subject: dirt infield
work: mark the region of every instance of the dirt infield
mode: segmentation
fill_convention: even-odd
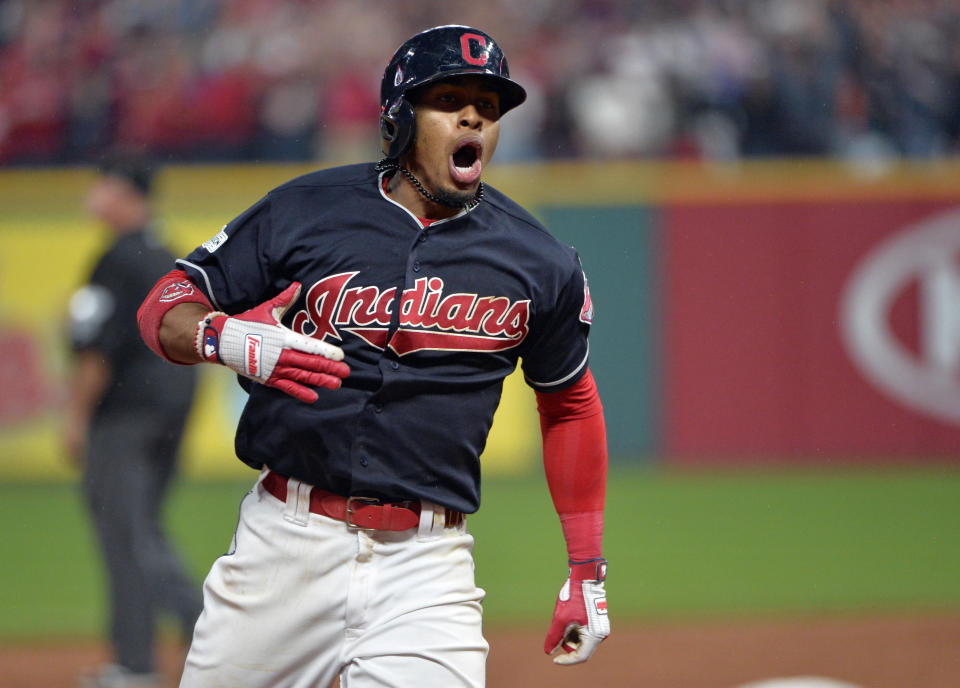
[[[488,664],[489,688],[581,688],[586,685],[599,687],[686,688],[733,688],[751,682],[782,677],[815,676],[840,680],[864,688],[955,688],[960,685],[960,614],[915,617],[889,616],[870,618],[837,617],[788,621],[762,621],[716,622],[701,624],[643,624],[628,628],[614,624],[614,633],[589,664],[572,667],[554,667],[541,653],[542,635],[539,631],[487,630],[492,650]],[[105,659],[105,649],[86,642],[36,646],[20,645],[0,647],[0,688],[74,688],[78,671]],[[164,647],[160,665],[174,687],[181,656],[178,648]]]

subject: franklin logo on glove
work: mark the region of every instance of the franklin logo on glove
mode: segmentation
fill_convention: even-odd
[[[247,343],[247,376],[256,377],[259,375],[262,344],[262,337],[258,335],[247,335],[246,341]]]
[[[339,389],[343,377],[349,376],[349,367],[343,361],[343,352],[339,347],[299,334],[280,324],[280,319],[300,293],[301,284],[295,282],[276,297],[239,315],[229,316],[219,311],[211,311],[197,324],[195,350],[204,360],[223,364],[240,374],[264,385],[275,388],[301,401],[312,403],[318,399],[318,393],[312,387]]]

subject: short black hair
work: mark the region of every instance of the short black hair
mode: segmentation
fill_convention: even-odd
[[[128,152],[111,152],[103,157],[98,164],[98,172],[103,175],[119,177],[127,181],[144,196],[148,196],[151,192],[155,170],[154,167],[146,157],[142,155]]]

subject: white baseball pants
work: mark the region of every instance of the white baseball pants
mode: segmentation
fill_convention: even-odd
[[[339,521],[308,512],[309,486],[290,479],[286,504],[271,496],[258,482],[241,503],[239,522],[230,551],[215,562],[204,584],[204,605],[185,664],[181,687],[327,688],[339,674],[342,688],[394,687],[399,688],[483,688],[488,645],[481,632],[481,604],[485,592],[474,584],[473,540],[464,523],[452,528],[442,526],[443,508],[423,503],[419,529],[397,532],[357,530]]]

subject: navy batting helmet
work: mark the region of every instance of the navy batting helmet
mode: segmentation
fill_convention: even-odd
[[[464,75],[478,75],[490,77],[499,93],[501,114],[522,103],[526,97],[526,92],[519,84],[509,78],[508,64],[500,48],[490,36],[477,29],[460,25],[446,25],[432,28],[415,35],[400,46],[386,67],[381,82],[381,104],[380,125],[383,153],[389,158],[397,159],[407,151],[413,140],[415,129],[415,113],[412,105],[405,97],[411,89],[450,77]]]

